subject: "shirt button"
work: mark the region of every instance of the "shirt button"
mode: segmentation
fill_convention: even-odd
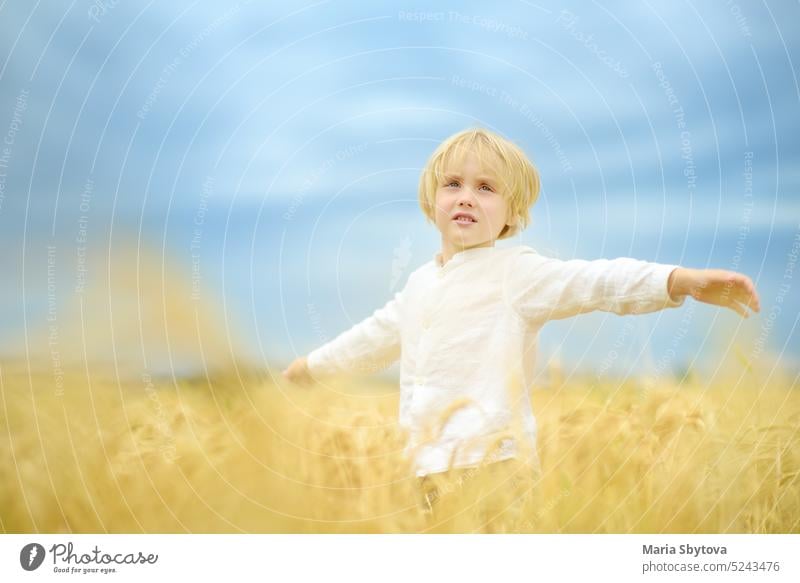
[[[442,278],[444,275],[445,274],[443,270],[441,269],[437,272],[437,276],[440,278]]]
[[[422,324],[422,328],[426,330],[429,329],[430,325],[430,322],[428,318],[427,317],[423,319]]]

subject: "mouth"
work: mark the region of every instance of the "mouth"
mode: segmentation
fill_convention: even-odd
[[[460,212],[455,214],[452,219],[455,222],[460,225],[468,225],[477,223],[477,220],[472,214]]]

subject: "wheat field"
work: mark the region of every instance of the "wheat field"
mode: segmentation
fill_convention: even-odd
[[[507,472],[479,471],[437,483],[440,494],[430,513],[421,502],[420,485],[402,454],[404,439],[396,424],[398,393],[391,383],[370,378],[338,379],[312,386],[293,386],[278,380],[279,371],[255,373],[236,370],[196,379],[150,378],[122,379],[81,368],[67,369],[57,391],[50,371],[35,372],[20,363],[0,363],[1,419],[0,525],[4,532],[86,533],[265,532],[275,533],[430,532],[614,533],[800,533],[800,403],[795,378],[774,375],[762,385],[747,371],[718,383],[573,380],[531,393],[539,427],[538,448],[542,471],[538,477],[521,463]]]

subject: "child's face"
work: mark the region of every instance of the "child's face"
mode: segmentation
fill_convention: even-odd
[[[442,243],[445,251],[451,253],[471,247],[492,246],[506,224],[509,210],[502,182],[490,171],[481,166],[479,159],[471,152],[465,155],[460,164],[454,163],[445,169],[444,176],[437,186],[435,204],[435,223],[442,235]],[[459,213],[470,215],[474,220],[455,220]]]

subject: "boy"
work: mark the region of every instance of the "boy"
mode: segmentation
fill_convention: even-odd
[[[747,308],[759,312],[759,300],[751,279],[739,273],[714,269],[692,269],[625,258],[563,261],[542,256],[528,246],[497,248],[494,241],[511,237],[529,224],[529,209],[538,197],[540,185],[537,170],[517,146],[486,129],[468,129],[446,139],[432,155],[420,178],[419,200],[423,213],[441,232],[441,249],[434,259],[411,273],[403,290],[374,314],[303,358],[296,359],[282,374],[291,381],[306,382],[327,374],[380,369],[401,358],[399,422],[410,434],[406,453],[411,455],[420,478],[454,469],[461,471],[517,457],[537,470],[536,427],[528,395],[533,372],[539,330],[549,320],[561,319],[598,309],[622,315],[644,313],[682,305],[687,295],[703,302],[727,307],[748,318]]]

